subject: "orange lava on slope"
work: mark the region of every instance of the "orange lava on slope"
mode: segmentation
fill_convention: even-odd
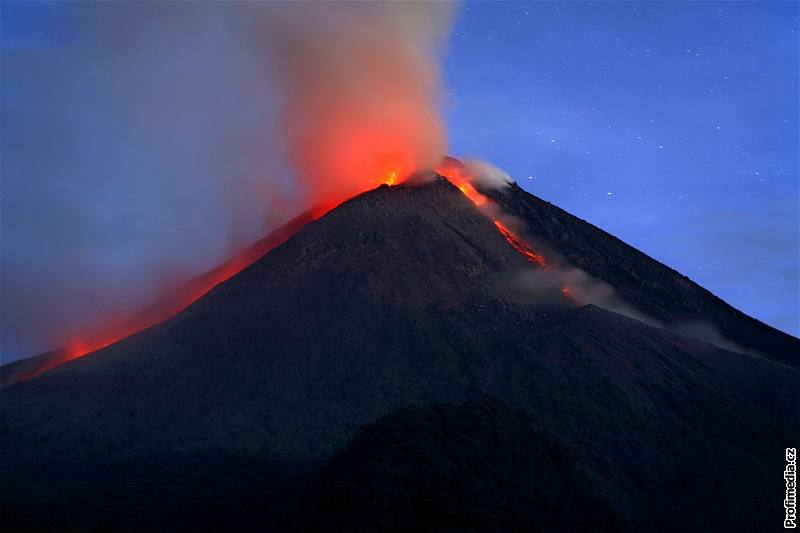
[[[462,163],[451,159],[447,159],[435,170],[438,174],[445,177],[451,182],[478,207],[486,206],[493,202],[486,196],[475,189],[471,182],[471,177]],[[515,250],[521,254],[530,262],[537,264],[542,267],[547,268],[545,258],[534,251],[532,247],[525,242],[510,230],[498,219],[492,218],[493,222],[505,239]]]
[[[478,207],[493,205],[493,201],[475,189],[471,182],[472,178],[463,164],[459,161],[447,157],[436,170],[437,174],[445,177],[453,184]],[[550,268],[544,256],[536,252],[532,247],[513,232],[499,220],[490,216],[486,209],[482,211],[487,214],[507,242],[528,261],[546,269]],[[563,287],[561,291],[564,297],[573,302],[577,303],[577,299],[569,287]]]
[[[478,207],[486,205],[490,202],[489,198],[477,191],[471,183],[471,177],[464,166],[461,162],[453,159],[447,158],[436,169],[437,174],[445,177],[453,184]]]
[[[289,238],[304,225],[321,217],[348,198],[342,198],[311,210],[288,222],[264,238],[220,266],[184,284],[139,313],[104,328],[103,333],[74,339],[62,348],[37,357],[33,366],[13,375],[3,386],[32,378],[60,365],[101,349],[167,320],[178,314],[219,285],[237,274]],[[492,200],[475,189],[466,170],[460,162],[445,161],[436,171],[447,178],[478,207],[493,204]],[[530,262],[548,269],[545,258],[498,220],[491,219],[508,243]],[[376,183],[392,186],[402,182],[398,171],[391,170],[380,174],[383,178],[371,180],[364,185],[372,186]],[[574,298],[566,286],[562,291],[567,298]]]
[[[534,251],[531,247],[512,232],[498,220],[494,220],[494,223],[506,240],[515,250],[521,254],[530,262],[535,263],[542,267],[547,267],[544,257]]]
[[[572,291],[569,287],[566,287],[562,288],[562,294],[567,298],[572,301],[576,303],[576,304],[579,303],[577,298],[575,296]]]
[[[65,347],[53,351],[30,360],[32,365],[11,376],[3,386],[32,378],[64,363],[101,349],[171,318],[198,300],[218,285],[226,281],[287,240],[304,225],[319,218],[337,205],[328,205],[310,210],[293,219],[218,267],[189,281],[166,295],[137,314],[115,322],[103,328],[102,333],[75,339],[67,343]]]
[[[326,202],[296,217],[215,269],[193,279],[164,296],[141,312],[123,319],[113,320],[101,328],[102,333],[85,336],[68,341],[64,347],[21,362],[21,370],[14,373],[0,385],[5,386],[32,378],[65,363],[101,349],[167,320],[178,314],[220,284],[234,276],[289,238],[304,225],[319,218],[349,198],[341,196],[342,190],[339,196],[329,195]],[[363,190],[382,184],[392,186],[401,182],[401,165],[384,165],[390,170],[375,173],[381,178],[363,181]]]

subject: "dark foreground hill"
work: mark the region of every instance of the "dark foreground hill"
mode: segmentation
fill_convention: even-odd
[[[405,408],[361,429],[347,449],[337,453],[309,485],[301,504],[302,513],[296,523],[308,531],[329,532],[413,531],[426,532],[459,531],[513,532],[534,531],[616,531],[620,529],[609,509],[593,498],[591,484],[564,447],[549,440],[534,430],[528,416],[488,397],[458,406],[438,404],[428,408]]]
[[[592,227],[512,187],[498,201],[525,222],[548,249],[612,285],[624,300],[665,324],[692,319],[706,320],[750,353],[735,353],[590,305],[580,306],[557,290],[526,298],[515,293],[509,280],[533,268],[456,188],[442,179],[424,185],[382,187],[356,197],[298,231],[292,238],[173,318],[127,339],[0,391],[0,499],[6,526],[32,529],[95,526],[105,529],[215,529],[236,523],[263,530],[282,523],[308,491],[307,480],[335,452],[348,446],[359,427],[409,405],[456,404],[485,393],[527,413],[538,435],[565,447],[591,482],[590,500],[609,507],[623,527],[639,530],[764,530],[783,520],[783,449],[799,440],[797,394],[800,388],[796,363],[800,342],[736,312],[686,279]],[[576,474],[565,464],[565,478]]]

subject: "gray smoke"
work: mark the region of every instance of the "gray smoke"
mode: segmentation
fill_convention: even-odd
[[[437,108],[439,84],[438,45],[449,29],[450,9],[446,4],[401,3],[95,2],[58,4],[58,16],[65,29],[63,43],[31,49],[4,42],[2,49],[2,320],[0,332],[0,364],[58,346],[74,335],[85,335],[153,301],[162,292],[213,267],[304,208],[317,203],[334,202],[373,185],[389,170],[401,173],[437,161],[446,146]]]

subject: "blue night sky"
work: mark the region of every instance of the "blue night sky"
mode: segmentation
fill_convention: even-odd
[[[798,191],[798,2],[624,2],[512,3],[468,2],[461,7],[446,66],[450,102],[447,114],[453,152],[484,157],[507,171],[525,189],[598,226],[693,279],[739,309],[796,336],[800,331],[797,306],[800,299]]]
[[[466,2],[459,5],[444,64],[446,121],[453,155],[484,158],[507,171],[523,188],[598,226],[693,279],[739,309],[791,334],[800,335],[800,222],[798,191],[798,9],[798,2],[566,2]],[[34,343],[22,317],[54,322],[88,308],[100,316],[120,296],[139,306],[150,302],[158,290],[146,269],[148,257],[176,257],[173,269],[190,274],[216,266],[230,248],[224,238],[185,240],[201,226],[218,227],[231,217],[213,202],[224,190],[194,197],[169,176],[209,174],[198,155],[205,118],[187,111],[181,124],[166,123],[152,136],[122,125],[129,110],[119,109],[106,86],[114,83],[144,90],[160,74],[141,80],[109,79],[100,55],[60,55],[86,41],[81,16],[91,3],[3,2],[2,7],[2,256],[4,272],[23,272],[28,287],[63,287],[64,294],[43,290],[32,299],[6,279],[3,283],[2,363],[50,347],[47,340]],[[261,110],[237,110],[238,101],[264,99],[254,74],[251,93],[227,95],[224,80],[215,80],[184,99],[223,98],[220,115],[256,123]],[[181,49],[151,68],[169,71],[200,61],[192,49]],[[185,144],[170,145],[171,155],[144,153],[147,142],[156,145],[163,139],[185,138]],[[94,285],[80,301],[57,307],[84,278]],[[167,215],[176,202],[183,206],[178,223]],[[198,178],[197,188],[209,190],[215,181]],[[70,71],[71,61],[87,67],[77,76]],[[237,237],[250,242],[261,235],[256,231]],[[135,290],[119,295],[120,280]]]

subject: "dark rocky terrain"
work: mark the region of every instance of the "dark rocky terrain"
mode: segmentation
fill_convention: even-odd
[[[457,406],[437,404],[430,407],[410,407],[384,417],[362,429],[347,449],[337,453],[312,481],[301,506],[303,513],[299,521],[305,530],[323,532],[417,531],[421,532],[462,531],[520,532],[527,531],[617,531],[619,526],[608,508],[593,498],[591,484],[565,448],[536,432],[528,416],[488,397]]]
[[[726,531],[768,530],[783,519],[783,449],[800,439],[798,398],[800,341],[743,315],[687,279],[592,226],[512,186],[505,193],[485,191],[527,225],[530,242],[611,284],[624,301],[667,325],[692,319],[707,321],[748,353],[733,352],[590,305],[580,306],[556,290],[525,299],[509,290],[508,277],[537,267],[528,263],[454,186],[441,179],[425,185],[384,187],[362,194],[299,230],[294,236],[170,320],[29,380],[0,390],[0,499],[5,527],[20,529],[216,529],[238,525],[250,529],[288,528],[297,506],[307,498],[319,465],[350,444],[359,427],[410,405],[458,404],[486,393],[527,414],[537,436],[564,447],[578,466],[564,465],[564,477],[586,474],[592,488],[586,499],[609,507],[622,528],[639,530]],[[341,466],[346,453],[328,467],[356,482]]]

